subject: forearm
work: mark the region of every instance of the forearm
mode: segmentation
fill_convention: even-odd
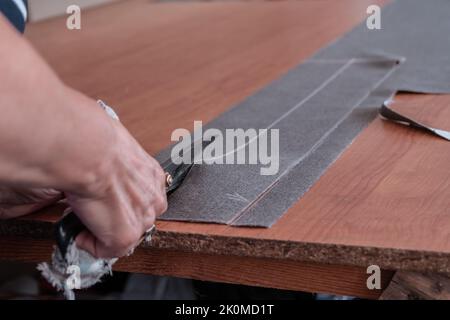
[[[94,101],[66,87],[24,39],[14,32],[0,15],[0,183],[6,185],[17,185],[56,188],[65,191],[75,191],[79,185],[95,180],[95,173],[99,166],[106,166],[103,160],[111,149],[109,145],[115,139],[111,122]]]
[[[16,211],[11,211],[10,200],[2,208],[0,200],[0,218],[14,217],[35,210],[61,194],[52,190],[63,191],[69,205],[88,229],[77,236],[77,245],[97,257],[116,257],[125,255],[139,243],[142,234],[154,224],[156,217],[167,209],[165,173],[156,160],[149,156],[123,126],[117,121],[112,120],[94,101],[79,93],[66,87],[34,51],[27,42],[14,32],[0,16],[0,184],[8,187],[39,188],[30,193],[33,200],[40,199],[38,207],[15,206]],[[44,193],[44,197],[35,194],[36,190]]]

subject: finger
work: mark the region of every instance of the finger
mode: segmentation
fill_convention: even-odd
[[[124,256],[132,249],[132,246],[125,248],[117,249],[111,248],[106,246],[100,241],[88,230],[84,230],[79,234],[75,240],[77,247],[86,251],[96,258],[109,259]]]
[[[0,204],[7,206],[18,206],[38,203],[42,203],[45,205],[54,202],[61,199],[63,195],[61,192],[51,189],[24,189],[12,188],[5,190],[3,187],[0,191]]]
[[[97,249],[97,240],[90,231],[86,230],[84,230],[75,239],[77,247],[84,250],[91,254],[93,256],[98,258]]]
[[[27,204],[29,205],[9,206],[2,206],[0,209],[0,218],[3,219],[17,218],[18,217],[29,214],[40,209],[40,207],[36,204]]]
[[[18,205],[3,205],[0,209],[0,218],[3,219],[15,218],[29,214],[30,214],[46,207],[54,203],[59,200],[59,197],[54,199],[50,199],[37,203]]]

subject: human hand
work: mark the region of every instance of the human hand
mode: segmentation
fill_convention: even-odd
[[[87,228],[76,239],[77,245],[97,257],[106,258],[119,257],[125,255],[136,246],[144,233],[154,224],[156,217],[163,213],[167,208],[164,173],[157,161],[147,154],[137,142],[120,123],[114,121],[115,141],[111,143],[111,152],[104,155],[104,161],[100,164],[92,178],[80,192],[66,193],[68,203]]]
[[[66,196],[69,204],[90,232],[81,233],[77,239],[78,245],[98,257],[114,257],[123,255],[136,245],[143,233],[152,226],[156,217],[166,209],[165,181],[163,171],[157,162],[149,156],[120,123],[109,118],[94,100],[64,84],[26,40],[18,35],[0,14],[0,96],[0,151],[0,186],[25,186],[42,190],[54,189],[62,191]],[[38,201],[39,206],[32,202],[5,215],[14,216],[29,212],[47,203],[44,196],[44,202]],[[4,205],[9,209],[11,205],[8,200]]]
[[[29,214],[56,202],[62,198],[62,193],[53,189],[35,188],[24,188],[0,186],[0,219],[14,218]]]

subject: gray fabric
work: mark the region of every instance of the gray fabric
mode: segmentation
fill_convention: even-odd
[[[268,226],[276,219],[264,209],[257,214],[257,220],[251,217],[256,202],[262,194],[274,188],[274,183],[287,176],[294,167],[299,166],[315,153],[316,148],[334,134],[336,125],[346,119],[351,111],[369,96],[370,92],[382,82],[392,71],[396,61],[384,60],[355,60],[339,62],[319,61],[310,61],[291,71],[284,77],[250,98],[223,116],[210,123],[208,127],[223,129],[228,128],[266,128],[289,112],[289,116],[283,118],[272,128],[280,130],[280,166],[277,176],[261,176],[259,165],[207,165],[197,166],[181,187],[170,198],[168,212],[163,215],[163,219],[226,223],[238,225],[247,225]],[[334,158],[342,149],[342,145],[329,150]],[[323,166],[311,165],[316,176],[323,170]],[[304,179],[297,185],[306,188],[315,180],[308,181]],[[289,202],[276,203],[288,207]],[[280,211],[270,211],[279,216]]]
[[[387,86],[394,91],[406,91],[424,93],[450,93],[450,0],[398,0],[386,6],[382,11],[381,18],[381,30],[369,30],[364,23],[331,45],[321,50],[314,58],[319,59],[346,59],[378,55],[382,56],[389,55],[402,57],[406,60],[398,72],[388,80]]]
[[[258,165],[204,165],[196,167],[180,189],[170,198],[168,211],[161,219],[189,221],[225,223],[235,225],[269,227],[300,197],[305,193],[359,133],[376,115],[376,108],[398,90],[421,92],[450,92],[450,43],[447,39],[450,32],[450,1],[444,0],[423,1],[419,0],[399,0],[384,9],[381,16],[382,30],[368,30],[364,23],[338,41],[323,49],[315,56],[210,123],[208,127],[223,129],[228,128],[265,128],[284,115],[289,114],[271,128],[280,129],[280,168],[278,174],[273,176],[261,176]],[[161,160],[171,152],[167,150],[160,155]],[[395,61],[403,61],[397,69]]]

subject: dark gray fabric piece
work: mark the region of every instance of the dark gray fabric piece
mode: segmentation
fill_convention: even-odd
[[[283,115],[289,114],[272,127],[280,130],[280,169],[276,176],[261,176],[258,165],[204,165],[196,167],[180,189],[170,199],[168,212],[161,218],[171,220],[224,223],[240,226],[269,227],[294,203],[305,193],[359,133],[377,114],[376,109],[398,90],[435,93],[450,92],[450,40],[450,0],[397,0],[382,11],[381,20],[382,30],[369,30],[363,23],[341,39],[323,49],[312,58],[210,123],[207,127],[223,129],[228,128],[267,128]],[[170,153],[170,148],[160,155],[160,159],[166,158]],[[401,65],[396,69],[394,60],[402,60]]]
[[[277,178],[273,176],[260,176],[260,165],[202,165],[195,166],[180,188],[170,196],[169,209],[161,218],[171,220],[228,223],[249,204],[254,201],[261,192]],[[207,125],[205,129],[210,128],[224,129],[231,128],[266,128],[282,115],[287,112],[313,92],[344,66],[346,62],[317,64],[313,63],[306,63],[291,71],[284,77],[276,81]],[[170,154],[170,150],[163,155],[167,158]],[[280,167],[288,164],[284,160]]]
[[[357,108],[338,126],[329,139],[325,139],[323,143],[306,158],[297,164],[286,174],[281,177],[277,182],[276,186],[270,190],[248,208],[245,214],[234,222],[233,225],[238,226],[252,226],[269,227],[277,221],[273,214],[268,214],[268,212],[280,213],[279,218],[287,210],[301,197],[305,194],[325,171],[351,143],[356,135],[377,115],[378,109],[370,106],[363,108]]]
[[[281,213],[277,211],[271,211],[275,215],[269,215],[264,209],[264,218],[254,222],[247,211],[263,193],[273,188],[280,178],[286,176],[293,167],[297,166],[311,155],[320,144],[333,134],[338,124],[346,119],[353,109],[366,99],[369,95],[392,71],[396,61],[349,60],[345,62],[311,61],[300,66],[224,115],[209,124],[208,127],[224,129],[229,128],[266,128],[279,129],[280,167],[277,175],[261,176],[259,165],[203,165],[195,167],[182,186],[170,197],[169,210],[161,218],[188,221],[213,222],[241,225],[269,226]],[[330,151],[334,156],[341,151],[343,147],[339,147]],[[305,180],[301,185],[308,186],[313,182]],[[324,169],[320,166],[319,173]]]
[[[405,59],[400,69],[387,83],[388,87],[395,91],[407,91],[425,93],[450,93],[450,0],[397,0],[383,8],[381,16],[381,30],[370,30],[366,27],[365,22],[331,45],[323,49],[316,54],[315,59],[347,59],[378,55],[383,56],[387,55],[401,57]]]
[[[356,58],[364,59],[387,58],[402,60],[401,66],[369,96],[333,133],[333,137],[324,142],[309,158],[292,169],[289,174],[281,178],[275,187],[252,206],[242,218],[235,222],[235,225],[246,226],[270,226],[276,221],[269,212],[278,212],[280,216],[308,190],[327,168],[352,141],[357,135],[378,113],[377,109],[397,91],[403,91],[423,93],[450,93],[450,87],[450,18],[450,1],[446,0],[423,1],[419,0],[398,0],[387,6],[382,12],[381,19],[382,30],[369,30],[363,23],[345,36],[317,53],[312,59],[338,60]]]

